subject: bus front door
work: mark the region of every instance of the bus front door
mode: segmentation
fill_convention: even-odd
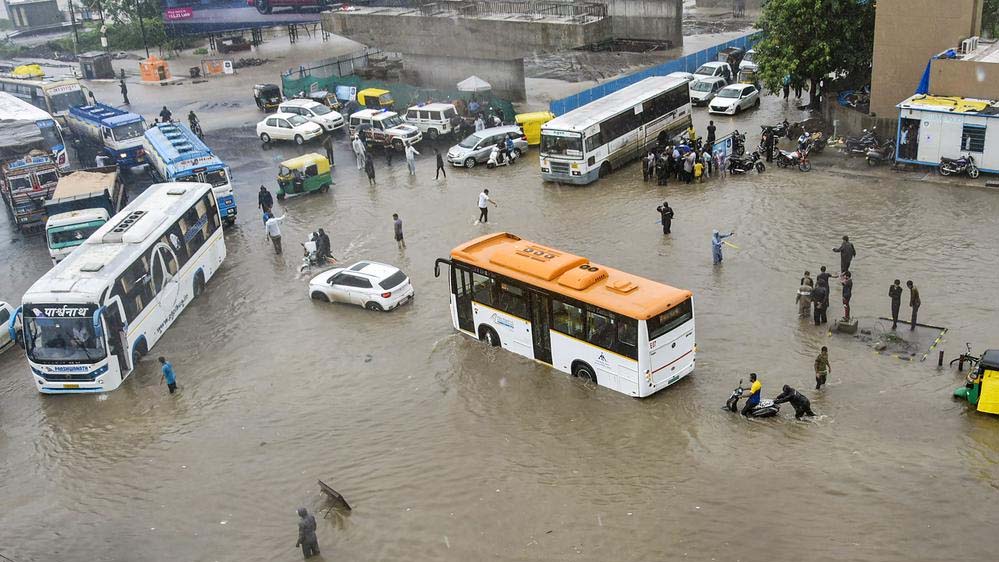
[[[548,364],[552,363],[550,332],[550,298],[543,294],[529,291],[531,310],[531,327],[535,359]]]
[[[458,324],[459,329],[475,334],[472,306],[473,285],[472,272],[452,266],[452,290],[456,300],[456,304]]]

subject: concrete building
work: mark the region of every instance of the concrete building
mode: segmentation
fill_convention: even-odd
[[[669,42],[675,47],[681,46],[683,41],[682,26],[683,0],[591,0],[607,5],[607,13],[611,20],[611,31],[614,39],[622,39]]]
[[[938,96],[956,96],[992,100],[999,100],[999,41],[995,40],[985,41],[974,39],[964,44],[969,48],[963,53],[959,48],[956,57],[941,57],[931,60],[929,92]]]
[[[357,7],[350,10],[324,12],[321,17],[323,30],[367,45],[402,54],[406,71],[415,74],[418,84],[441,88],[454,88],[458,82],[474,74],[490,82],[496,95],[515,101],[526,99],[523,59],[528,54],[563,51],[610,39],[612,32],[605,5],[593,2],[510,2],[479,0],[446,1],[421,4],[417,8]]]
[[[15,29],[21,30],[47,27],[61,24],[63,20],[63,15],[58,6],[56,0],[4,0],[4,7]]]
[[[980,31],[984,0],[878,0],[876,9],[873,66],[871,84],[870,112],[873,116],[894,118],[897,114],[896,104],[914,94],[930,58],[945,50],[958,47],[964,39],[978,35]]]

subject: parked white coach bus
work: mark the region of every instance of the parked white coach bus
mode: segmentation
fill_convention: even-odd
[[[691,110],[688,80],[674,77],[650,77],[560,116],[544,124],[541,131],[540,160],[542,178],[547,181],[584,185],[592,182],[644,154],[659,142],[677,137],[691,125]]]
[[[527,241],[506,232],[479,237],[453,249],[449,258],[438,258],[434,274],[443,262],[450,267],[450,304],[453,326],[462,333],[630,396],[646,397],[676,382],[693,371],[695,364],[695,329],[692,293],[591,262],[585,258]]]
[[[24,294],[21,307],[14,313],[7,328],[12,331],[20,324],[26,353],[35,386],[42,393],[88,393],[115,390],[194,298],[200,295],[227,255],[212,185],[199,183],[167,183],[152,185],[41,278]]]

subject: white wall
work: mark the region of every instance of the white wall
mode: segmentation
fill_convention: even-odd
[[[988,170],[999,171],[999,118],[992,118],[916,110],[902,110],[901,118],[917,118],[921,120],[919,134],[919,144],[917,160],[927,163],[938,163],[942,157],[955,158],[965,154],[961,149],[962,127],[966,124],[986,126],[985,149],[984,153],[969,153],[974,157],[979,168]]]

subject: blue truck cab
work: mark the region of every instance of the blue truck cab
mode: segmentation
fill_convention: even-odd
[[[67,116],[67,124],[74,134],[100,147],[105,155],[122,168],[130,168],[145,164],[146,160],[142,140],[143,133],[146,127],[144,120],[141,115],[123,110],[106,104],[99,103],[91,105],[71,107]]]
[[[236,221],[237,207],[231,183],[231,174],[228,166],[213,153],[211,149],[186,126],[179,123],[157,123],[145,131],[142,141],[150,171],[157,182],[197,182],[211,184],[218,204],[219,215],[224,223],[230,225]]]

